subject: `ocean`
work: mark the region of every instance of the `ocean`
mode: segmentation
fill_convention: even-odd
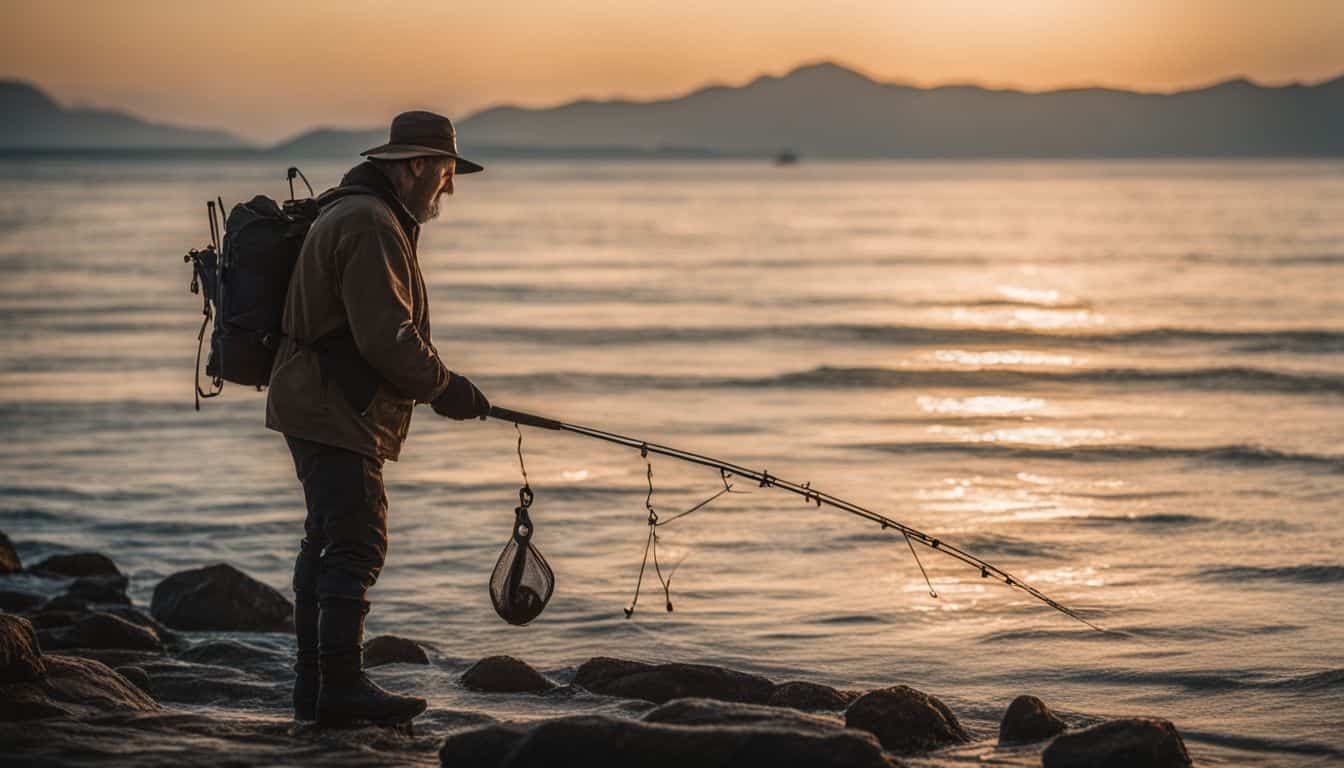
[[[1033,765],[1039,752],[996,748],[997,722],[1013,697],[1030,692],[1078,723],[1134,714],[1173,720],[1199,765],[1319,766],[1344,760],[1344,253],[1344,161],[812,162],[782,168],[749,161],[502,160],[467,178],[420,239],[436,345],[451,368],[474,378],[494,403],[712,455],[843,497],[955,544],[1016,574],[1110,631],[1101,634],[941,554],[919,552],[939,598],[933,599],[903,538],[866,521],[751,482],[659,532],[663,568],[675,565],[671,612],[648,574],[636,613],[627,619],[646,536],[646,464],[637,451],[562,433],[522,429],[538,546],[558,574],[557,594],[529,627],[506,626],[491,610],[486,579],[510,533],[520,479],[514,427],[498,421],[457,423],[418,411],[401,461],[387,465],[391,545],[369,626],[430,644],[434,666],[378,669],[381,683],[431,699],[424,728],[441,734],[455,710],[524,719],[620,708],[603,697],[495,697],[464,691],[455,678],[480,656],[510,653],[563,682],[589,656],[697,662],[857,689],[904,683],[942,698],[977,740],[912,765]],[[286,196],[284,158],[6,157],[0,160],[0,524],[27,562],[61,550],[102,550],[127,573],[138,605],[168,573],[225,561],[287,593],[304,505],[283,438],[263,427],[264,394],[235,385],[194,411],[191,379],[201,310],[181,255],[208,242],[204,201]],[[718,473],[652,456],[653,506],[666,518],[722,488]],[[350,163],[323,160],[300,165],[317,189],[333,185]],[[287,718],[283,708],[217,705],[222,717]],[[291,652],[292,638],[245,634],[247,641]]]

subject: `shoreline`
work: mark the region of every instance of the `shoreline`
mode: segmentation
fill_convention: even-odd
[[[289,704],[293,643],[283,595],[224,563],[175,574],[159,584],[148,615],[124,595],[128,580],[109,557],[96,553],[57,554],[25,569],[1,534],[0,549],[14,556],[0,582],[0,636],[4,649],[0,692],[10,704],[0,709],[0,744],[36,765],[96,761],[101,764],[150,765],[209,759],[223,749],[239,764],[296,763],[319,765],[546,765],[557,748],[598,766],[650,759],[657,765],[692,756],[703,765],[906,765],[908,760],[959,761],[972,756],[1004,765],[1069,766],[1102,759],[1118,750],[1149,750],[1162,765],[1190,765],[1184,744],[1172,723],[1152,717],[1110,720],[1078,713],[1057,714],[1035,696],[1019,695],[1008,707],[997,734],[964,725],[938,697],[902,684],[861,692],[797,680],[779,681],[718,666],[595,657],[566,673],[546,675],[512,656],[484,657],[451,682],[472,695],[563,704],[570,712],[556,717],[499,718],[481,711],[432,709],[410,726],[327,728],[282,717]],[[365,642],[365,665],[374,675],[430,668],[434,645],[384,634]],[[191,600],[181,602],[172,592],[185,584]]]

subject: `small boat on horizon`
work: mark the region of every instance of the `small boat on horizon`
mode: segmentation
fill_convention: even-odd
[[[786,149],[778,152],[774,159],[774,165],[793,165],[799,163],[799,156],[795,151]]]

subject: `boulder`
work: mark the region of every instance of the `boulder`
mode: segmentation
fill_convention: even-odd
[[[827,733],[842,729],[844,724],[837,719],[821,717],[786,708],[691,698],[674,700],[661,705],[643,715],[641,719],[646,722],[691,726],[763,726],[803,732]]]
[[[116,667],[115,671],[132,683],[143,692],[152,695],[151,682],[149,675],[144,669],[138,666],[130,665]]]
[[[803,710],[843,710],[859,695],[852,692],[843,692],[829,686],[810,682],[794,681],[777,685],[770,695],[766,703],[771,706],[786,707]]]
[[[39,575],[59,577],[109,576],[121,576],[122,574],[111,559],[100,553],[85,552],[80,553],[53,555],[30,567],[28,571]]]
[[[368,668],[393,663],[403,663],[429,665],[429,660],[423,648],[412,640],[390,635],[380,635],[366,642],[363,647],[363,667]]]
[[[453,732],[446,738],[439,751],[440,763],[443,768],[499,768],[511,750],[524,739],[535,723],[506,722],[487,725]],[[574,760],[574,764],[580,764],[580,760]]]
[[[186,662],[219,666],[249,671],[270,666],[285,665],[278,653],[252,644],[229,638],[215,638],[198,643],[178,653],[177,658]]]
[[[50,654],[43,657],[47,670],[46,674],[33,681],[0,684],[0,721],[23,720],[55,715],[83,717],[99,713],[123,711],[150,712],[159,708],[154,700],[110,668],[95,660]]]
[[[524,662],[513,657],[505,655],[484,658],[475,663],[461,676],[460,681],[464,687],[476,691],[498,693],[542,692],[555,688],[555,684]]]
[[[73,595],[63,594],[48,599],[41,607],[42,612],[54,612],[80,614],[85,613],[90,610],[88,601]]]
[[[1001,743],[1040,741],[1055,735],[1065,730],[1068,726],[1047,707],[1043,701],[1035,696],[1022,695],[1015,698],[1006,711],[1000,724],[999,739]]]
[[[162,641],[152,629],[138,625],[110,613],[94,612],[80,618],[68,626],[42,630],[40,635],[44,646],[53,649],[89,648],[94,649],[122,649],[142,651],[161,652],[163,648]]]
[[[0,574],[8,574],[17,573],[22,570],[21,561],[10,539],[2,532],[0,532]]]
[[[887,750],[900,755],[928,751],[968,740],[968,735],[952,712],[939,699],[902,684],[869,692],[855,700],[846,711],[846,726],[872,732]]]
[[[228,564],[217,564],[208,567],[180,572],[169,576],[155,587],[150,608],[152,616],[175,630],[293,631],[293,604],[275,589],[254,579]]]
[[[131,666],[142,668],[150,677],[153,696],[164,703],[250,708],[259,706],[287,710],[291,707],[292,658],[277,652],[270,662],[243,669],[214,664],[201,664],[163,655],[136,659],[125,652],[110,656],[105,652],[96,652],[103,660],[117,662],[116,667]]]
[[[765,704],[774,690],[774,684],[766,678],[713,666],[675,663],[655,665],[598,656],[586,662],[577,669],[574,683],[593,693],[618,697],[643,699],[657,704],[680,698],[704,698],[746,703]]]
[[[128,582],[127,576],[118,573],[79,577],[66,588],[65,596],[93,603],[114,603],[128,605],[132,602],[126,593]]]
[[[182,642],[178,635],[140,610],[128,605],[106,605],[99,607],[100,611],[117,616],[133,624],[153,631],[165,647],[175,647]]]
[[[0,590],[0,611],[17,612],[22,612],[30,610],[44,603],[47,599],[41,595],[21,591],[7,590]]]
[[[822,768],[891,768],[896,765],[869,734],[841,729],[825,732],[797,731],[779,728],[739,726],[693,727],[635,721],[616,717],[591,715],[548,720],[527,724],[494,725],[450,734],[439,751],[441,765],[521,768],[525,766],[578,765],[594,768],[638,765],[653,768],[671,768],[692,765],[698,768],[775,768],[788,765]]]
[[[27,619],[8,614],[0,614],[0,683],[16,683],[36,680],[46,673],[46,667],[34,628]]]
[[[1135,718],[1109,721],[1078,731],[1059,735],[1042,753],[1043,768],[1123,768],[1131,766],[1143,766],[1147,768],[1184,768],[1193,764],[1181,737],[1172,723],[1166,720]]]
[[[39,611],[31,614],[27,617],[32,623],[35,628],[42,629],[71,625],[83,615],[82,611],[50,609],[43,605]]]

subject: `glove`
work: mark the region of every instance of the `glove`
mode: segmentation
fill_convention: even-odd
[[[448,387],[430,403],[436,414],[457,420],[466,420],[478,417],[484,419],[490,412],[490,403],[483,393],[468,379],[450,371]]]

